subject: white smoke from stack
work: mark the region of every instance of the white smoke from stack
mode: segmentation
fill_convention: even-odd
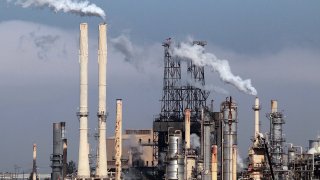
[[[7,2],[15,2],[16,5],[19,5],[24,8],[35,7],[41,8],[45,7],[49,8],[55,12],[57,12],[61,11],[67,13],[71,13],[82,16],[95,16],[100,17],[105,20],[105,12],[101,8],[94,4],[93,4],[86,0],[85,1],[77,0],[7,0]]]
[[[221,87],[215,86],[211,84],[207,85],[209,84],[202,85],[201,83],[197,82],[194,81],[190,79],[191,80],[187,80],[188,83],[193,86],[197,88],[199,88],[207,91],[211,91],[221,94],[225,95],[229,95],[230,93],[226,90]]]
[[[251,81],[250,79],[246,79],[244,80],[239,76],[235,76],[231,71],[231,69],[228,61],[219,59],[213,54],[204,52],[204,47],[199,45],[192,45],[192,43],[188,42],[186,43],[181,43],[179,47],[174,47],[172,51],[172,54],[183,60],[188,59],[186,60],[191,60],[195,65],[203,67],[205,66],[209,66],[214,71],[218,73],[221,80],[226,83],[230,84],[237,88],[239,90],[245,93],[256,96],[258,94],[257,93],[256,89],[252,86]]]
[[[190,135],[190,144],[192,149],[200,148],[200,139],[198,135],[193,133],[193,134]]]

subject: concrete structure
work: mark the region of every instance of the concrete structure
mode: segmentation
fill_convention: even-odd
[[[152,167],[157,165],[155,160],[153,158],[153,141],[152,143],[153,135],[153,131],[149,129],[143,129],[137,130],[131,129],[127,129],[122,136],[122,148],[121,161],[122,169],[127,169],[130,167]],[[107,151],[108,167],[111,171],[115,171],[116,166],[115,163],[115,154],[116,156],[115,147],[115,137],[108,137],[107,140]]]
[[[209,116],[208,112],[203,109],[202,112],[202,139],[202,144],[201,149],[203,156],[203,165],[204,170],[202,179],[205,180],[210,180],[211,178],[211,167],[210,169],[211,161],[211,138],[211,119]]]
[[[88,131],[88,27],[86,23],[80,23],[80,57],[79,55],[80,62],[80,104],[79,111],[77,114],[79,119],[80,125],[79,149],[78,168],[78,179],[90,178],[89,158],[89,154]]]
[[[98,144],[96,174],[96,178],[107,178],[108,173],[107,170],[107,162],[106,139],[106,77],[107,55],[107,25],[105,24],[100,24],[99,27],[99,48],[98,53],[99,75],[99,86],[98,84],[99,90],[99,103],[97,117],[98,115],[98,138],[99,136]]]
[[[62,143],[63,155],[63,163],[62,174],[63,178],[66,178],[67,168],[67,141],[65,124],[67,123],[64,122],[60,122],[61,130]]]
[[[115,178],[116,180],[120,180],[121,178],[121,164],[122,146],[122,100],[120,99],[118,99],[116,103],[116,120],[115,137],[115,163],[116,169]]]

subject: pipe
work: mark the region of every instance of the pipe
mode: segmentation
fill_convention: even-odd
[[[121,99],[117,99],[116,104],[116,120],[115,137],[115,163],[116,169],[115,180],[120,180],[121,178],[121,164],[122,146],[122,101]]]
[[[80,123],[80,128],[79,147],[78,170],[78,178],[90,178],[89,158],[88,137],[88,27],[87,23],[81,23],[80,26],[80,109],[78,115]]]
[[[63,122],[60,122],[61,134],[62,146],[63,150],[62,152],[63,158],[62,167],[63,165],[62,172],[62,177],[64,178],[66,177],[67,169],[67,144],[66,133],[65,124],[67,123]]]
[[[37,145],[35,144],[33,144],[33,167],[32,180],[36,180],[37,178],[37,169],[36,164],[37,150]]]
[[[98,53],[99,75],[99,104],[97,116],[98,116],[98,128],[99,132],[98,149],[98,157],[96,171],[96,176],[100,178],[106,178],[108,174],[107,169],[107,160],[106,139],[106,76],[107,54],[107,35],[106,37],[107,29],[107,25],[105,24],[99,24],[99,48]]]
[[[255,104],[253,108],[253,109],[255,113],[255,128],[254,137],[257,138],[257,136],[258,136],[260,132],[259,131],[260,122],[259,121],[259,111],[261,108],[259,103],[259,99],[257,96],[255,100]]]
[[[210,179],[214,180],[217,180],[217,172],[218,174],[217,167],[217,145],[213,145],[212,148],[211,164],[211,172],[212,178]]]
[[[233,145],[232,150],[232,180],[237,180],[237,146],[235,145]]]
[[[277,112],[278,104],[277,106],[277,101],[275,100],[271,100],[271,111],[272,113]]]
[[[190,109],[186,109],[185,112],[185,141],[186,143],[185,148],[186,150],[190,149],[190,118],[191,114]]]

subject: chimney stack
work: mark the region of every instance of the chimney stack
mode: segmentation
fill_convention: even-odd
[[[185,112],[185,140],[186,144],[185,147],[186,149],[190,149],[190,118],[191,114],[190,109],[186,109]]]
[[[211,170],[212,180],[217,180],[217,172],[218,174],[217,167],[218,167],[217,164],[217,145],[213,145],[212,147],[211,162]]]
[[[116,104],[117,102],[116,109],[116,120],[115,137],[115,159],[116,171],[115,180],[120,180],[121,178],[121,164],[122,146],[122,101],[121,99],[117,99]]]
[[[36,180],[37,178],[37,168],[36,163],[37,149],[37,145],[35,144],[33,144],[33,167],[32,180]]]
[[[80,61],[80,108],[78,113],[77,114],[79,119],[80,125],[79,149],[78,168],[78,178],[90,178],[89,158],[88,137],[88,27],[87,23],[81,23],[80,26],[80,53],[79,57]]]
[[[99,75],[99,104],[97,116],[98,116],[98,125],[99,133],[98,148],[98,152],[96,172],[96,176],[100,178],[107,178],[107,162],[106,139],[106,77],[107,55],[107,25],[104,23],[99,25],[99,48],[98,53]]]
[[[255,104],[253,108],[253,109],[255,113],[255,130],[254,137],[256,138],[259,134],[259,128],[260,124],[259,117],[259,112],[261,108],[259,103],[259,99],[257,96],[255,100]]]

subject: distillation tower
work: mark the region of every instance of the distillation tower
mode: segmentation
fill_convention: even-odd
[[[283,156],[284,152],[283,147],[285,140],[283,136],[283,127],[282,127],[285,122],[284,119],[283,114],[282,112],[278,112],[278,108],[277,101],[275,100],[271,100],[271,113],[267,114],[268,119],[269,117],[270,123],[270,133],[269,137],[270,145],[270,149],[271,159],[273,166],[275,177],[277,179],[283,179],[284,177],[284,161]]]

